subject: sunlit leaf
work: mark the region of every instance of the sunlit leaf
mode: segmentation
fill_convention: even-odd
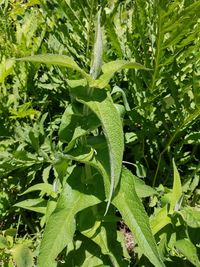
[[[123,168],[122,173],[121,181],[119,191],[115,197],[112,202],[116,207],[118,209],[129,228],[132,232],[137,242],[145,256],[147,256],[150,261],[156,266],[164,266],[164,265],[160,258],[156,245],[149,223],[149,220],[141,201],[136,194],[135,187],[133,179],[132,174],[128,169]]]
[[[182,239],[177,241],[176,241],[175,245],[176,249],[182,253],[194,266],[199,267],[200,267],[200,262],[198,256],[197,250],[194,244],[188,239]]]

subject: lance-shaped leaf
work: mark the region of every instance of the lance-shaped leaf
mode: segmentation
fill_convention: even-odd
[[[104,133],[105,135],[109,150],[110,170],[110,188],[109,195],[107,195],[108,199],[108,203],[107,208],[108,209],[114,190],[117,186],[119,182],[120,178],[124,145],[123,132],[121,119],[109,93],[104,90],[97,89],[93,90],[91,97],[84,93],[86,92],[80,88],[76,88],[71,91],[76,97],[78,101],[84,104],[90,108],[97,116],[100,119]]]
[[[161,260],[159,255],[153,235],[149,224],[149,220],[147,215],[142,204],[142,203],[137,195],[135,190],[134,179],[131,172],[125,168],[122,168],[122,174],[121,181],[118,194],[113,198],[112,202],[116,207],[119,211],[121,213],[122,217],[132,232],[136,240],[144,254],[156,267],[163,267],[164,265]]]
[[[182,188],[181,183],[180,176],[175,163],[174,159],[173,160],[174,177],[173,186],[172,192],[170,205],[169,214],[173,214],[173,212],[178,210],[179,208],[179,201],[181,197],[182,193]]]
[[[58,200],[57,206],[56,208],[48,220],[46,227],[44,231],[44,235],[41,244],[38,260],[38,267],[50,267],[56,266],[55,260],[59,253],[64,249],[66,245],[72,242],[74,233],[76,229],[75,215],[80,211],[90,206],[98,204],[100,200],[89,192],[86,189],[80,182],[77,186],[77,178],[79,178],[81,174],[77,168],[72,174],[70,178],[73,181],[75,181],[78,190],[74,190],[69,184],[66,184]]]
[[[102,68],[103,74],[100,76],[98,80],[92,81],[90,82],[93,82],[89,85],[98,88],[105,88],[108,84],[110,80],[116,72],[117,72],[123,69],[136,69],[149,70],[142,65],[138,63],[124,60],[114,60],[116,61],[112,61],[103,65]]]
[[[91,69],[90,73],[94,80],[95,79],[96,79],[100,73],[101,72],[102,60],[103,52],[103,48],[102,33],[100,20],[101,16],[101,9],[100,9],[97,16],[96,31],[95,41],[93,55],[93,60]]]
[[[39,63],[47,64],[52,65],[56,65],[65,67],[70,68],[77,71],[82,74],[83,77],[86,78],[87,81],[91,81],[92,78],[91,78],[89,74],[88,74],[78,66],[78,64],[71,58],[67,56],[64,55],[48,54],[41,55],[43,54],[39,55],[37,55],[25,57],[17,59],[15,60],[20,61],[25,61]]]
[[[36,198],[38,199],[28,199],[17,203],[13,206],[19,207],[25,209],[26,209],[40,213],[45,214],[46,212],[47,201],[41,198]]]

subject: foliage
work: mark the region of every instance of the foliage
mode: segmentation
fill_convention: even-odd
[[[12,1],[2,0],[0,4],[0,61],[0,112],[1,116],[0,143],[0,177],[1,181],[0,196],[0,265],[7,266],[29,267],[34,266],[166,266],[200,266],[198,233],[200,225],[199,204],[199,178],[200,174],[199,155],[199,117],[200,111],[199,82],[200,57],[199,52],[200,2],[193,0],[188,1],[180,0],[171,1],[153,0],[96,1],[52,0]]]

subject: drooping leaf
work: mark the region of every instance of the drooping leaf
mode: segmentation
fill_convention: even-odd
[[[89,82],[91,79],[91,77],[85,71],[81,69],[73,59],[69,57],[64,55],[48,54],[43,55],[41,54],[42,55],[37,55],[21,58],[15,59],[18,61],[24,61],[47,64],[52,65],[56,65],[64,67],[70,68],[79,72],[83,75],[84,79],[85,77]]]
[[[100,200],[96,197],[90,193],[85,191],[81,192],[81,184],[77,185],[80,191],[75,190],[68,184],[66,184],[62,191],[57,204],[56,208],[49,218],[45,229],[43,238],[41,244],[38,260],[38,267],[43,267],[56,266],[55,259],[65,246],[73,240],[73,236],[76,228],[75,219],[75,215],[80,211],[90,206],[96,205]],[[76,177],[72,177],[77,179],[76,175],[80,176],[82,173],[76,171],[72,174]]]
[[[126,223],[133,234],[138,244],[146,257],[151,261],[154,266],[163,267],[164,265],[162,261],[158,252],[154,238],[149,224],[149,220],[147,215],[142,204],[142,203],[136,193],[133,178],[131,172],[125,168],[123,168],[122,171],[121,181],[118,193],[117,194],[112,201],[112,202],[121,214],[123,219]]]
[[[85,94],[84,91],[79,88],[75,88],[77,89],[73,89],[73,95],[77,96],[77,101],[81,102],[90,108],[97,116],[101,122],[102,126],[109,150],[110,166],[110,185],[109,196],[106,191],[108,200],[108,204],[107,208],[108,208],[115,188],[116,188],[119,182],[120,178],[122,162],[123,153],[124,147],[123,132],[121,119],[116,109],[110,96],[106,91],[97,89],[93,90],[92,96],[91,97]]]

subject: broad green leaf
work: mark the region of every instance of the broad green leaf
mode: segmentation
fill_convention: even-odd
[[[33,256],[30,249],[25,245],[23,244],[18,244],[20,245],[15,245],[14,248],[12,248],[11,252],[13,256],[13,259],[16,264],[17,267],[32,267],[33,265]]]
[[[107,193],[107,188],[106,191],[108,202],[107,209],[109,207],[114,190],[117,186],[119,182],[121,173],[122,161],[124,146],[123,132],[121,119],[115,107],[111,98],[110,94],[103,90],[97,89],[93,90],[92,95],[88,97],[81,89],[77,88],[73,90],[73,94],[77,97],[77,101],[81,102],[90,108],[97,116],[100,119],[109,150],[110,170],[110,183],[109,196]]]
[[[160,231],[162,229],[168,224],[171,223],[171,219],[168,215],[168,205],[165,205],[164,207],[156,211],[156,212],[150,219],[150,224],[152,231],[154,235]]]
[[[117,72],[123,69],[136,69],[149,70],[139,63],[122,60],[115,60],[117,61],[112,61],[103,65],[102,68],[103,74],[97,80],[93,81],[91,81],[90,86],[102,89],[103,88],[105,88],[108,84],[110,80],[116,72]]]
[[[142,204],[142,203],[136,193],[134,184],[134,180],[131,172],[127,169],[123,167],[122,172],[121,181],[118,193],[117,194],[112,201],[112,202],[119,211],[123,219],[126,223],[133,234],[140,248],[143,252],[146,257],[157,267],[163,267],[164,265],[160,258],[152,232],[149,224],[149,220],[147,215]]]
[[[182,194],[182,188],[181,183],[180,176],[175,163],[173,158],[173,164],[174,174],[173,179],[174,179],[173,183],[173,187],[171,196],[171,200],[170,205],[169,214],[172,214],[180,208],[177,206]]]
[[[44,235],[41,244],[38,260],[38,267],[43,267],[56,266],[55,260],[59,253],[63,250],[65,246],[73,240],[74,233],[76,229],[75,216],[78,212],[90,206],[95,205],[101,201],[96,197],[90,194],[86,194],[86,191],[81,192],[81,185],[77,185],[80,191],[74,190],[72,188],[69,184],[66,184],[58,200],[57,206],[56,208],[48,220],[46,227],[44,231]],[[74,175],[81,175],[80,172],[74,172],[73,176]],[[76,176],[72,178],[77,178]]]
[[[64,55],[48,54],[43,55],[41,54],[42,55],[37,55],[20,58],[16,59],[18,61],[24,61],[47,64],[52,65],[56,65],[64,67],[70,68],[79,72],[83,75],[83,77],[90,81],[91,79],[90,75],[85,72],[85,71],[81,69],[73,59],[69,57]]]
[[[200,228],[200,210],[199,208],[191,207],[187,206],[189,207],[185,207],[181,210],[179,212],[183,218],[183,219],[189,227],[196,228]]]
[[[102,62],[103,50],[103,43],[102,36],[101,23],[100,18],[101,20],[101,9],[100,9],[97,16],[96,31],[95,41],[93,55],[93,60],[91,69],[90,73],[93,79],[95,79],[97,78],[101,71]]]
[[[8,243],[6,238],[1,235],[0,236],[0,249],[4,249],[4,248],[8,247]]]
[[[197,250],[194,244],[188,239],[184,239],[176,241],[175,245],[176,249],[182,253],[194,266],[199,267],[200,267],[200,262],[198,256]]]
[[[29,199],[16,203],[14,206],[26,209],[40,213],[46,214],[44,213],[46,213],[46,209],[47,201],[43,199],[39,198],[37,199]]]

